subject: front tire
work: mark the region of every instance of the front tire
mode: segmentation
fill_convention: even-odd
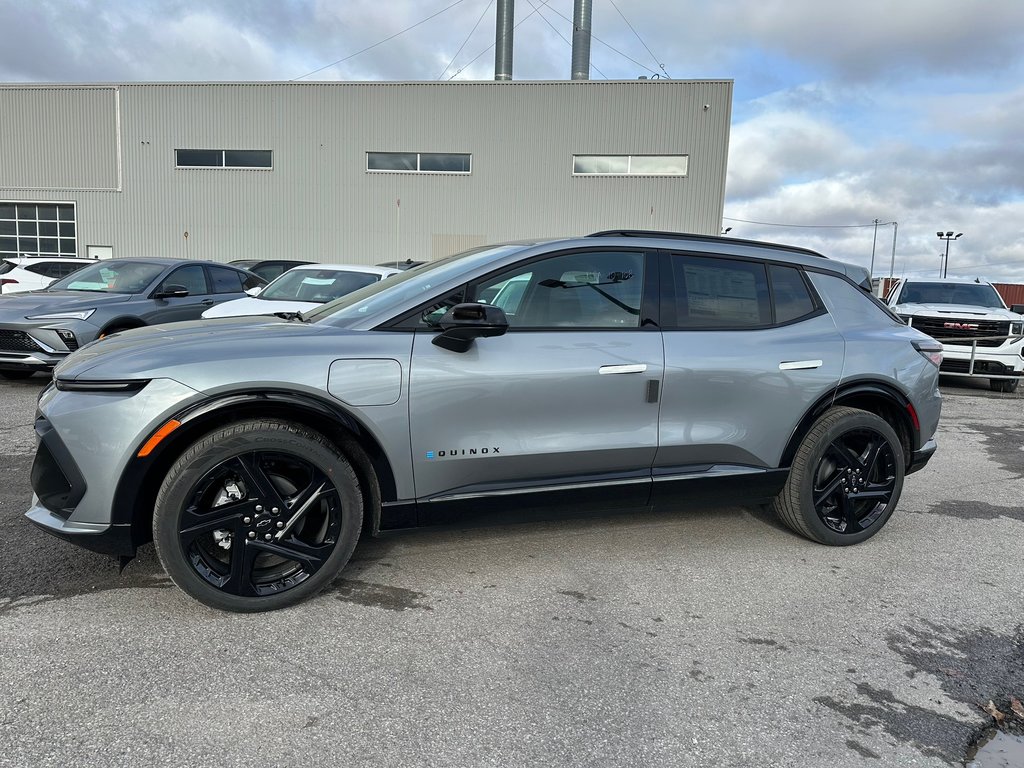
[[[311,596],[332,580],[347,563],[357,542],[362,525],[363,509],[358,479],[347,459],[319,433],[298,425],[276,420],[249,420],[226,426],[199,439],[171,466],[157,496],[153,521],[154,543],[161,563],[174,583],[192,597],[213,608],[241,612],[265,611],[286,607]]]
[[[796,454],[785,486],[772,505],[781,520],[795,532],[820,543],[835,546],[858,544],[876,534],[890,518],[900,497],[905,472],[903,448],[893,428],[879,416],[859,409],[838,407],[825,411],[804,438]]]
[[[1018,389],[1019,379],[989,379],[990,391],[1012,393]]]
[[[0,371],[0,377],[9,380],[22,380],[27,379],[33,376],[35,372],[34,371],[12,370],[7,371]]]

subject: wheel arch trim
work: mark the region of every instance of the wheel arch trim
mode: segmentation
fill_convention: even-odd
[[[881,404],[888,405],[896,415],[899,423],[892,425],[901,439],[905,436],[908,442],[904,445],[906,465],[910,465],[912,453],[921,447],[920,429],[916,424],[916,413],[911,410],[913,406],[910,400],[897,388],[891,384],[875,380],[866,379],[849,381],[840,385],[821,397],[805,412],[789,439],[780,461],[780,467],[790,467],[800,443],[822,413],[834,406],[847,405],[858,400],[876,401]]]
[[[382,500],[393,501],[396,497],[394,474],[390,461],[380,444],[368,429],[346,409],[311,395],[281,390],[250,390],[225,393],[191,404],[162,420],[160,426],[144,434],[132,450],[132,457],[119,478],[111,505],[111,523],[121,525],[130,524],[132,545],[138,546],[151,540],[152,502],[169,467],[196,438],[221,424],[251,418],[292,418],[299,423],[321,433],[352,462],[357,473],[366,483],[364,506],[368,511],[367,528],[374,535],[379,530]],[[181,423],[145,457],[137,454],[161,427],[172,419]]]

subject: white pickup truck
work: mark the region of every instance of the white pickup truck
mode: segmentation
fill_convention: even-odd
[[[943,343],[943,360],[940,371],[948,373],[998,377],[988,379],[993,391],[1015,392],[1024,370],[1024,306],[1018,304],[1008,309],[991,283],[978,280],[946,278],[942,279],[906,279],[898,281],[888,296],[887,305],[907,323]],[[984,337],[1016,337],[1003,339],[993,339]]]

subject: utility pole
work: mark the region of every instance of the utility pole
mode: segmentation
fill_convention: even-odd
[[[874,278],[874,267],[878,226],[880,222],[879,218],[874,218],[874,232],[873,237],[871,259],[869,271],[869,277]]]

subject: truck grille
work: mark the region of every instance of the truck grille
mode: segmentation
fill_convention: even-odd
[[[943,318],[913,317],[912,326],[935,339],[941,341],[948,339],[966,339],[989,336],[1009,336],[1010,321],[990,321],[967,318]],[[978,347],[999,347],[1005,342],[997,339],[977,341]],[[946,327],[946,324],[971,325],[977,328]],[[965,346],[969,346],[970,341],[961,343]]]
[[[10,330],[0,330],[0,350],[23,352],[33,352],[44,351],[28,334],[22,331]]]

